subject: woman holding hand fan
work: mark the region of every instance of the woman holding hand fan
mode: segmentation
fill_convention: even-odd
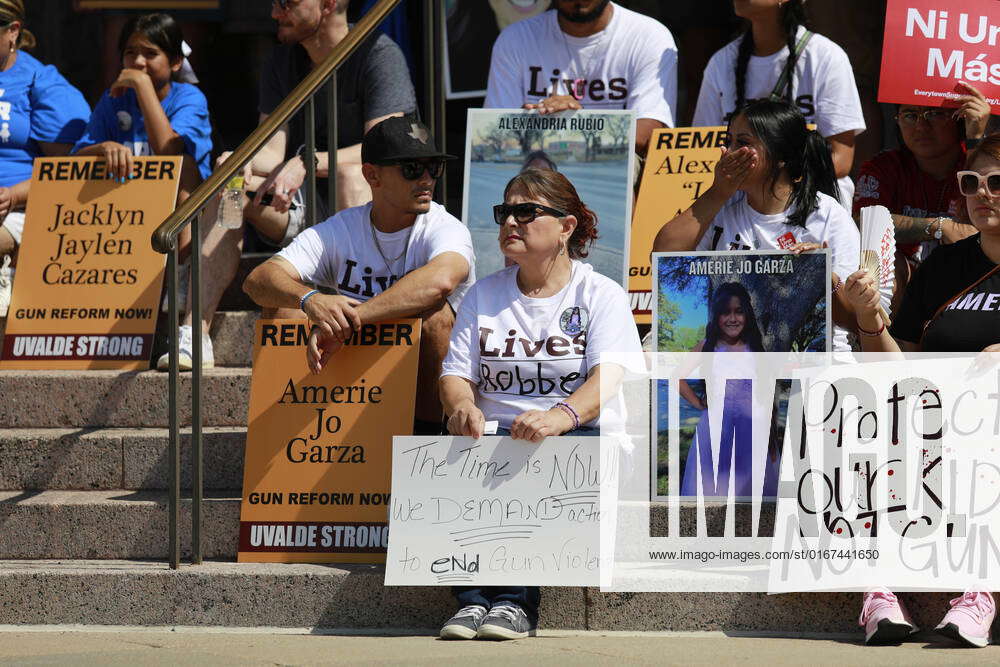
[[[968,156],[966,170],[957,172],[957,181],[971,221],[978,233],[955,243],[937,247],[917,269],[907,287],[900,308],[888,328],[878,310],[879,296],[876,282],[865,270],[857,271],[847,278],[843,291],[855,308],[863,350],[878,352],[919,351],[962,352],[1000,352],[1000,313],[995,305],[1000,291],[1000,135],[986,137]],[[995,615],[995,601],[989,592],[969,591],[951,601],[951,608],[936,629],[938,633],[969,646],[984,647],[990,643],[990,627]],[[866,643],[884,643],[898,641],[917,630],[902,602],[886,588],[866,593],[859,624],[865,627]]]

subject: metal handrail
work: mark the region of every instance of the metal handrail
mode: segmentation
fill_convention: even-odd
[[[177,282],[179,265],[177,236],[187,225],[191,225],[191,277],[192,357],[191,394],[191,457],[192,469],[191,548],[193,565],[202,563],[201,533],[203,489],[203,468],[201,390],[202,369],[201,284],[201,223],[197,216],[208,202],[264,145],[296,112],[306,106],[306,146],[304,159],[307,171],[310,220],[316,222],[314,98],[320,87],[330,80],[328,117],[334,120],[328,129],[328,150],[330,157],[330,171],[328,178],[331,205],[335,206],[336,132],[336,70],[378,26],[402,0],[379,0],[349,32],[323,63],[312,70],[277,107],[240,145],[153,233],[152,246],[156,251],[167,255],[168,329],[171,333],[169,353],[168,419],[169,423],[168,462],[170,477],[168,500],[169,567],[176,570],[180,564],[179,516],[180,496],[180,419],[178,407],[179,365]]]
[[[220,165],[153,233],[152,244],[155,251],[166,254],[174,247],[178,235],[189,222],[226,183],[260,150],[276,131],[298,112],[336,70],[379,25],[402,0],[380,0],[354,26],[345,38],[335,47],[326,61],[312,70],[288,96],[240,145],[227,160]],[[332,146],[335,142],[335,136],[331,141]]]

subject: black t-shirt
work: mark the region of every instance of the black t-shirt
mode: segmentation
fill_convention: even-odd
[[[907,287],[899,311],[893,319],[890,332],[896,339],[921,344],[922,351],[941,352],[978,352],[989,346],[1000,342],[1000,270],[989,278],[952,303],[924,329],[924,325],[942,305],[994,268],[995,264],[985,256],[979,244],[979,234],[953,244],[937,247],[918,268]]]
[[[404,56],[398,46],[387,35],[376,33],[360,44],[357,50],[337,69],[337,106],[338,110],[337,149],[361,143],[364,132],[364,122],[396,112],[410,113],[416,110],[415,93]],[[262,74],[259,104],[259,112],[270,115],[278,105],[311,70],[311,62],[304,48],[297,44],[276,46]],[[326,151],[328,146],[326,110],[327,93],[324,85],[314,96],[317,151]],[[304,111],[293,116],[289,124],[289,135],[286,158],[292,156],[304,142]]]

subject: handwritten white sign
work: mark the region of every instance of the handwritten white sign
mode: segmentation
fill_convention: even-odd
[[[551,437],[536,445],[505,437],[399,437],[394,437],[389,545],[386,563],[385,585],[506,585],[599,586],[601,449],[599,437]]]

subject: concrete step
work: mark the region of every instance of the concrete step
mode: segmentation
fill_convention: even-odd
[[[252,362],[252,351],[255,325],[260,316],[260,311],[227,311],[215,313],[210,333],[213,344],[213,353],[216,366],[231,367],[250,367]]]
[[[168,554],[167,494],[161,491],[113,491],[0,491],[0,559],[166,559]],[[219,497],[217,492],[205,492],[208,497],[203,504],[202,540],[204,558],[235,558],[237,552],[240,501],[238,497]],[[181,503],[179,529],[184,552],[189,554],[190,522],[190,500]]]
[[[103,371],[0,371],[0,428],[167,427],[167,422],[168,374],[155,371],[133,372]],[[217,368],[203,372],[203,423],[207,426],[245,426],[247,422],[250,376],[250,368]],[[182,421],[188,423],[190,374],[182,374],[179,394]]]
[[[0,491],[69,490],[166,490],[168,486],[168,431],[164,429],[0,429]],[[234,489],[237,496],[241,487],[246,428],[209,427],[203,430],[203,470],[205,487],[213,489]],[[181,434],[182,485],[187,488],[190,484],[189,435]]]
[[[383,567],[359,565],[243,564],[210,562],[173,571],[162,563],[126,561],[47,561],[0,561],[0,624],[92,624],[96,625],[294,627],[436,631],[456,607],[446,587],[383,587]],[[704,593],[638,594],[602,593],[593,588],[542,588],[541,627],[602,631],[710,631],[787,634],[818,633],[859,633],[856,623],[861,601],[860,594],[792,594],[768,596],[762,593]],[[933,627],[947,607],[948,594],[902,595],[920,627]]]

